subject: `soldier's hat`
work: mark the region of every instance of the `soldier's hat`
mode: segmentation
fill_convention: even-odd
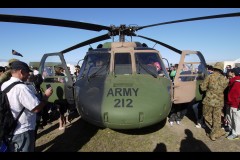
[[[221,62],[217,62],[213,67],[213,68],[218,69],[222,71],[224,70],[224,64]]]
[[[13,58],[11,59],[9,59],[8,62],[8,67],[10,67],[13,62],[18,61],[20,60]]]

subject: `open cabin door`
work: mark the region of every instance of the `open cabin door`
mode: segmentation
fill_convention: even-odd
[[[43,83],[41,84],[41,88],[44,92],[46,89],[48,84],[50,84],[53,89],[53,94],[49,97],[48,101],[52,103],[59,104],[70,105],[74,105],[73,80],[70,72],[67,67],[67,65],[64,58],[62,53],[58,52],[57,53],[53,53],[45,54],[44,55],[41,60],[39,68],[39,72],[42,74],[43,78]],[[60,69],[61,73],[58,73]]]
[[[197,51],[182,51],[181,57],[180,60],[174,80],[174,96],[173,103],[175,104],[192,102],[193,101],[198,101],[202,99],[202,94],[201,94],[199,89],[199,85],[207,75],[206,64],[205,60],[201,53]]]

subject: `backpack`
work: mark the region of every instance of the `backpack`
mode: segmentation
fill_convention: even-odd
[[[17,123],[19,118],[23,112],[25,108],[23,108],[19,114],[16,119],[14,118],[10,108],[10,105],[8,100],[7,93],[8,92],[17,84],[24,83],[19,81],[17,82],[15,82],[10,85],[5,89],[2,92],[0,89],[0,142],[3,143],[7,144],[12,140],[13,134],[17,126]]]

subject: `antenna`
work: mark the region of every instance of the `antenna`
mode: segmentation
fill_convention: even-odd
[[[152,48],[154,48],[157,43],[156,42]]]
[[[93,50],[92,46],[89,44],[90,47],[89,47],[88,51]]]

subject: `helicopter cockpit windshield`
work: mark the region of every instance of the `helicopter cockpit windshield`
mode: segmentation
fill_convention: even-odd
[[[136,69],[138,74],[149,74],[156,78],[158,74],[167,74],[165,73],[164,73],[163,69],[162,65],[163,66],[159,59],[157,54],[155,53],[148,53],[144,52],[146,53],[135,53],[136,63],[137,64]]]
[[[115,53],[115,68],[114,73],[118,75],[120,74],[127,75],[132,74],[132,68],[131,57],[130,53]]]
[[[92,53],[87,55],[86,64],[84,70],[83,75],[87,75],[89,79],[97,76],[101,76],[105,75],[109,72],[110,54],[108,53]]]

